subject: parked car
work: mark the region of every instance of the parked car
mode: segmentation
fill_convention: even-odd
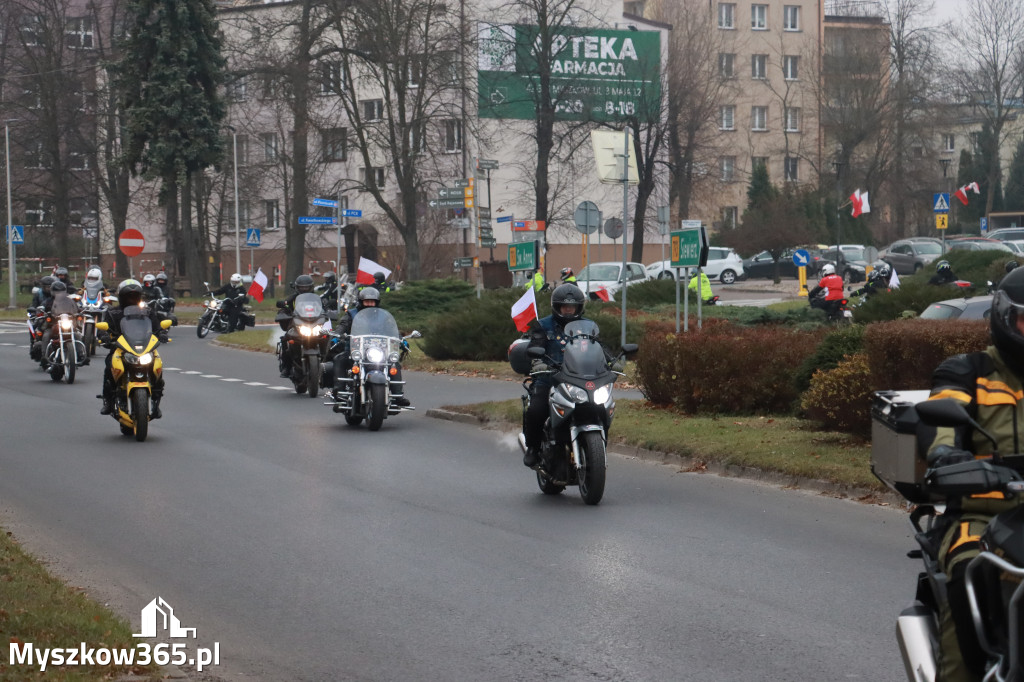
[[[593,293],[603,288],[612,296],[622,287],[622,262],[610,261],[612,262],[597,262],[589,264],[576,274],[577,284],[585,293]],[[626,284],[630,285],[650,279],[642,263],[626,262],[627,270]]]
[[[1010,240],[1003,240],[1003,243],[1012,249],[1016,254],[1020,255],[1024,255],[1024,239],[1014,239]]]
[[[1009,227],[1007,228],[1002,228],[990,231],[985,236],[988,238],[1002,241],[1011,240],[1024,240],[1024,227]]]
[[[946,247],[947,251],[962,250],[976,251],[985,250],[990,250],[1003,251],[1011,253],[1015,253],[1014,249],[1008,246],[1001,241],[980,237],[960,237],[946,240]]]
[[[775,266],[771,254],[767,251],[763,251],[743,261],[743,267],[746,274],[749,278],[775,278]],[[784,250],[779,259],[779,276],[798,278],[798,267],[793,260],[793,254],[799,247],[792,247]],[[807,275],[809,279],[815,276],[825,261],[821,258],[820,253],[816,248],[804,248],[810,253],[810,261],[807,266]]]
[[[942,242],[931,238],[909,238],[894,242],[881,253],[881,259],[890,265],[897,274],[902,275],[914,274],[940,257],[943,253]]]
[[[738,280],[746,279],[743,261],[733,249],[722,247],[709,247],[708,262],[702,271],[712,280],[718,280],[724,284],[731,284]],[[656,279],[676,279],[676,269],[671,267],[671,260],[657,261],[645,267],[649,278]]]
[[[990,314],[992,295],[984,295],[968,298],[960,298],[941,301],[932,304],[921,313],[920,317],[924,319],[988,319]]]
[[[835,248],[825,249],[820,254],[822,258],[836,266],[836,272],[842,276],[846,283],[862,282],[866,280],[867,267],[877,268],[885,263],[878,258],[877,248],[860,245],[845,244],[840,246],[843,257],[841,264],[837,260],[837,252]]]

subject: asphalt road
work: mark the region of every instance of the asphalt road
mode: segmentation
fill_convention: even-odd
[[[913,595],[916,565],[903,556],[912,545],[905,515],[896,511],[612,456],[605,499],[598,508],[584,506],[573,488],[557,497],[541,496],[510,435],[424,417],[425,407],[518,396],[517,383],[409,374],[408,395],[420,410],[388,419],[379,433],[349,428],[319,400],[297,395],[277,375],[273,356],[214,347],[180,327],[162,353],[168,366],[164,418],[152,424],[148,442],[122,438],[113,419],[99,415],[100,362],[82,370],[75,385],[54,384],[28,358],[23,327],[0,323],[0,405],[4,433],[0,464],[0,522],[62,574],[126,616],[138,627],[140,609],[158,594],[171,604],[184,626],[198,628],[198,645],[220,644],[222,665],[213,672],[232,680],[503,680],[896,681],[904,678],[893,632],[895,614]]]

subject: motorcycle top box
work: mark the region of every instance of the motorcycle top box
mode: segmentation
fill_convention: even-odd
[[[902,391],[886,390],[875,392],[872,396],[871,414],[872,424],[871,471],[881,482],[911,502],[919,504],[937,500],[934,495],[926,493],[922,484],[927,466],[923,453],[919,453],[916,435],[919,427],[919,418],[913,406],[929,397],[929,390],[906,390]]]

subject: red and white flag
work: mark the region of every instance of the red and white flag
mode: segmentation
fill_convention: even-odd
[[[888,285],[888,289],[897,289],[900,285],[900,281],[897,273],[895,269],[893,269],[890,278]]]
[[[602,286],[592,293],[601,300],[607,302],[611,300],[611,296],[606,288]]]
[[[264,292],[268,284],[268,277],[263,273],[261,268],[259,268],[248,290],[248,294],[259,302],[262,302],[264,297]]]
[[[383,273],[386,279],[392,274],[390,270],[371,260],[364,257],[360,257],[356,280],[356,284],[369,285],[374,283],[374,277],[375,273],[379,272]]]
[[[972,182],[959,188],[953,195],[960,200],[963,205],[967,205],[968,201],[967,190],[972,190],[974,194],[980,194],[980,189],[977,182]]]
[[[858,188],[849,198],[852,205],[852,216],[856,218],[862,214],[870,212],[869,194],[868,191],[861,192]]]
[[[530,286],[525,293],[511,308],[511,316],[515,324],[518,331],[525,332],[529,329],[529,325],[534,319],[538,319],[534,288]]]

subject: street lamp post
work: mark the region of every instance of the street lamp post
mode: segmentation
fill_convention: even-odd
[[[241,273],[240,258],[239,200],[238,181],[237,135],[237,132],[233,126],[227,126],[232,133],[233,141],[233,166],[234,188],[234,208],[235,230],[235,245],[236,265],[235,272]]]
[[[951,164],[951,158],[940,158],[939,163],[941,167],[943,175],[943,189],[948,189],[948,170]],[[945,251],[945,236],[946,230],[942,230],[941,233],[943,254]]]
[[[16,299],[16,284],[15,249],[13,240],[12,219],[12,202],[10,160],[9,127],[9,122],[5,122],[5,159],[6,181],[7,225],[7,231],[9,270],[8,274],[9,282],[9,309],[17,308]]]
[[[836,208],[837,234],[836,251],[837,265],[839,265],[839,261],[842,255],[841,246],[841,199],[842,195],[841,184],[841,173],[843,162],[841,159],[841,148],[837,153],[835,160],[833,160],[832,165],[836,173],[836,196],[837,204]]]

